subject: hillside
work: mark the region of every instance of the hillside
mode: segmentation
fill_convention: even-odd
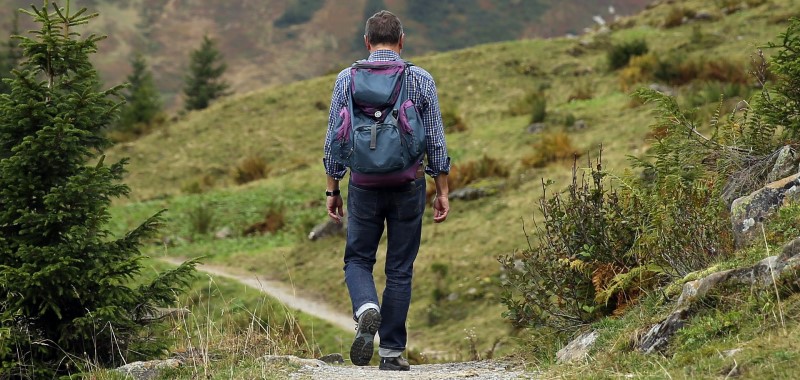
[[[160,89],[171,104],[180,90],[189,52],[199,46],[205,33],[215,38],[229,65],[228,79],[238,93],[259,89],[266,85],[283,84],[324,74],[363,55],[361,39],[365,15],[385,7],[396,10],[406,24],[409,38],[409,54],[416,55],[467,47],[482,43],[534,37],[548,37],[580,32],[594,23],[591,16],[600,15],[609,20],[616,16],[609,14],[609,6],[614,5],[616,15],[632,14],[643,8],[647,0],[484,1],[474,0],[467,1],[353,0],[345,2],[330,0],[286,0],[211,2],[198,0],[180,1],[150,0],[117,1],[113,0],[78,0],[72,6],[85,6],[101,13],[103,17],[91,25],[92,30],[109,37],[95,63],[106,83],[122,83],[130,71],[129,60],[133,52],[142,52],[148,58]],[[25,0],[1,0],[0,5],[0,30],[10,30],[11,12],[20,7],[28,8],[32,2]]]
[[[505,309],[498,303],[502,273],[496,257],[527,247],[526,237],[541,194],[541,178],[553,178],[559,188],[568,184],[570,160],[554,162],[537,169],[526,165],[547,134],[529,133],[530,111],[518,111],[532,92],[546,96],[548,131],[566,135],[578,152],[588,153],[583,162],[595,157],[602,143],[604,167],[622,173],[628,166],[626,156],[644,153],[653,119],[650,109],[632,102],[628,91],[644,84],[607,69],[606,55],[612,45],[643,39],[656,56],[680,55],[693,59],[729,63],[743,73],[755,49],[776,38],[799,8],[795,1],[765,1],[731,13],[701,0],[659,4],[635,17],[623,19],[611,25],[611,32],[595,32],[576,38],[534,39],[485,45],[451,52],[411,57],[415,63],[429,70],[437,80],[444,111],[463,121],[467,130],[447,135],[453,161],[464,171],[470,161],[499,162],[509,175],[506,179],[489,179],[490,184],[501,181],[505,184],[494,196],[473,201],[453,201],[451,218],[443,225],[433,225],[427,215],[423,235],[423,249],[418,260],[411,316],[411,344],[430,360],[483,358],[511,349],[516,331],[499,316]],[[320,160],[332,75],[233,96],[201,112],[187,114],[183,119],[140,140],[113,148],[110,157],[132,157],[126,182],[133,187],[132,199],[119,204],[114,211],[114,221],[127,228],[158,209],[167,208],[170,222],[163,232],[165,247],[153,248],[154,253],[180,257],[206,256],[207,262],[241,268],[266,277],[292,283],[300,292],[346,310],[348,301],[341,279],[341,237],[312,242],[305,238],[312,226],[325,220],[321,192],[324,181]],[[674,88],[681,102],[709,115],[719,100],[720,84],[696,83]],[[266,179],[235,187],[231,173],[246,158],[264,159],[269,173]],[[683,14],[710,14],[710,18],[664,28],[678,9]],[[246,237],[245,230],[272,222],[275,227],[263,236]],[[232,232],[229,239],[215,239],[212,234],[226,228]],[[738,89],[731,97],[749,97],[754,87]]]

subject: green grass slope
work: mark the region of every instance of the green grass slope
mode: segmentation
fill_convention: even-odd
[[[510,173],[504,188],[494,196],[474,201],[452,201],[452,214],[446,223],[435,226],[426,214],[422,246],[415,270],[414,297],[409,321],[411,347],[428,353],[430,358],[459,359],[490,356],[495,348],[504,351],[514,340],[514,331],[500,317],[504,310],[497,298],[502,273],[496,257],[527,246],[523,225],[529,230],[541,192],[541,178],[552,178],[560,188],[566,185],[571,161],[558,161],[539,169],[523,164],[546,135],[527,133],[531,113],[517,111],[530,93],[544,93],[547,100],[547,123],[551,132],[565,132],[577,150],[595,156],[602,143],[604,167],[622,172],[627,166],[626,156],[643,154],[653,118],[649,108],[638,106],[623,89],[650,83],[621,83],[620,74],[606,69],[606,53],[611,45],[643,38],[656,55],[684,54],[688,57],[729,61],[744,68],[757,48],[772,40],[785,28],[785,21],[799,10],[795,0],[751,1],[751,6],[728,15],[720,10],[721,3],[689,0],[660,4],[635,17],[616,22],[609,33],[596,33],[573,39],[528,40],[494,44],[440,54],[409,58],[435,75],[444,112],[460,117],[468,129],[447,136],[453,163],[459,165],[486,156],[499,160]],[[185,257],[206,256],[206,261],[237,267],[292,283],[301,292],[348,311],[349,305],[341,269],[344,240],[338,237],[310,243],[305,237],[313,225],[325,220],[323,188],[322,149],[333,75],[264,89],[226,99],[201,112],[187,114],[178,121],[135,142],[120,145],[109,151],[110,158],[131,157],[127,182],[133,189],[132,198],[118,203],[113,210],[118,232],[156,211],[167,207],[169,222],[157,249],[160,255],[165,243],[167,255]],[[230,173],[247,157],[263,158],[270,172],[265,179],[236,187]],[[667,29],[663,26],[677,10],[708,11],[715,20],[699,21]],[[244,235],[246,228],[269,219],[282,221],[276,231],[253,237]],[[230,239],[215,239],[212,233],[227,226],[234,234]],[[588,127],[577,130],[565,128],[566,120],[584,120]],[[677,89],[682,100],[698,89],[688,86]]]

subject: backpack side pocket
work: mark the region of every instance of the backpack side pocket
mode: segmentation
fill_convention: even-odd
[[[332,158],[343,165],[350,166],[350,158],[352,151],[352,141],[350,141],[352,124],[352,119],[348,107],[342,107],[335,122],[333,140],[330,145]]]
[[[413,158],[420,157],[423,155],[426,149],[425,138],[425,132],[421,117],[415,105],[411,99],[406,99],[401,105],[399,115],[399,124],[401,129],[405,132],[404,136],[407,143],[406,145],[408,150],[409,156]]]

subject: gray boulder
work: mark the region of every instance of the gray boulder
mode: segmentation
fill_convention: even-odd
[[[174,369],[178,368],[183,364],[180,360],[174,359],[170,359],[166,360],[158,360],[142,362],[134,362],[118,368],[117,367],[116,371],[132,378],[135,380],[150,380],[159,378],[162,372],[167,369]]]
[[[533,123],[529,125],[526,129],[527,133],[534,134],[540,133],[544,131],[547,127],[548,126],[544,123],[539,122],[537,123]]]
[[[747,196],[734,200],[731,206],[731,220],[733,228],[735,243],[737,247],[743,247],[760,234],[762,222],[785,204],[797,200],[800,189],[800,173],[780,180],[773,182]]]
[[[587,360],[589,351],[596,341],[599,335],[596,329],[582,334],[581,334],[560,350],[557,353],[557,359],[559,363],[568,363]]]
[[[685,325],[690,313],[685,309],[679,309],[671,314],[663,321],[651,327],[646,334],[642,337],[637,346],[638,351],[649,354],[656,352],[662,352],[668,345],[670,338]]]
[[[488,196],[484,188],[463,187],[453,191],[449,195],[449,199],[454,200],[474,200]]]
[[[767,182],[774,182],[778,180],[798,173],[798,156],[793,148],[789,146],[784,146],[777,154],[776,160],[771,171],[768,175]]]
[[[345,363],[343,355],[340,353],[332,353],[334,354],[330,354],[320,357],[319,360],[328,364],[343,364]]]
[[[328,365],[324,362],[320,360],[314,359],[305,359],[290,355],[268,355],[263,357],[259,358],[259,360],[265,363],[270,364],[285,364],[301,366],[316,367],[324,367]]]
[[[636,345],[638,350],[645,353],[662,352],[668,345],[670,338],[685,325],[691,314],[692,306],[697,302],[703,299],[711,290],[722,287],[745,285],[753,288],[770,289],[778,282],[780,287],[797,289],[800,281],[796,274],[800,268],[800,237],[784,246],[781,254],[777,256],[771,256],[750,267],[721,271],[684,284],[674,312],[661,322],[651,327],[648,332],[639,339]]]
[[[315,241],[324,238],[332,236],[344,236],[346,233],[347,220],[345,215],[342,219],[341,223],[337,223],[329,218],[324,222],[319,224],[312,229],[309,234],[308,237],[311,241]]]

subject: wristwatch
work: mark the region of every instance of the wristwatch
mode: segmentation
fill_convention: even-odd
[[[327,191],[327,189],[325,193],[327,197],[335,196],[339,196],[340,194],[340,190],[338,189],[331,191]]]

